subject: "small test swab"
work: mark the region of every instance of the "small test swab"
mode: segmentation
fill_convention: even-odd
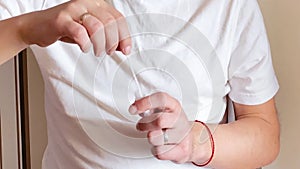
[[[133,69],[132,66],[130,59],[131,58],[126,59],[128,60],[128,63],[131,73],[136,84],[138,89],[138,93],[139,95],[136,99],[136,100],[144,97],[142,91],[141,86]],[[138,114],[142,117],[149,116],[150,114],[150,110],[146,110],[144,113]],[[138,54],[138,56],[141,56],[140,52],[141,51],[137,50]]]

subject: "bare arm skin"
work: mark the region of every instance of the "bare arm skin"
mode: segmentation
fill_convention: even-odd
[[[115,9],[103,0],[73,0],[54,7],[49,9],[35,12],[0,21],[0,64],[1,64],[8,60],[20,51],[32,44],[36,44],[40,46],[45,47],[59,40],[66,42],[78,44],[82,51],[87,52],[93,43],[95,55],[99,56],[103,52],[110,54],[116,50],[120,50],[125,54],[129,54],[131,46],[131,42],[127,25],[125,19],[122,14]],[[86,13],[88,13],[80,23],[80,18]]]
[[[213,168],[222,169],[255,169],[266,165],[272,162],[277,156],[279,152],[280,140],[279,135],[280,132],[277,114],[275,107],[274,99],[272,99],[264,104],[251,106],[234,103],[234,105],[237,121],[227,124],[219,125],[213,133],[216,145],[215,155],[211,164],[209,165]],[[199,150],[202,145],[197,144],[198,150]],[[206,146],[210,146],[208,143]],[[195,155],[197,159],[197,153]]]
[[[20,35],[20,24],[18,20],[20,20],[17,18],[11,18],[13,19],[3,20],[5,21],[0,21],[0,46],[0,65],[10,59],[20,51],[24,49],[28,46],[22,39]]]
[[[279,150],[279,124],[275,107],[274,98],[260,105],[255,105],[251,106],[234,103],[237,121],[227,124],[209,125],[215,141],[215,155],[208,167],[219,169],[253,169],[261,167],[270,163],[277,157]],[[153,146],[153,153],[159,160],[170,160],[179,163],[194,162],[198,164],[202,164],[208,160],[211,154],[211,146],[209,140],[204,142],[200,138],[207,138],[207,132],[202,124],[188,121],[178,101],[165,93],[157,93],[136,101],[129,109],[129,112],[133,114],[139,114],[146,110],[162,109],[160,107],[165,107],[163,111],[154,113],[148,117],[144,117],[137,123],[137,129],[148,132],[148,140]],[[163,141],[163,134],[162,129],[167,128],[167,131],[171,145],[165,145]],[[177,134],[182,137],[176,139]]]

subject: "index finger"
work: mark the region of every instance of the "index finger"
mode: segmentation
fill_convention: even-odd
[[[159,93],[155,93],[151,95],[138,100],[129,107],[129,112],[132,114],[140,114],[148,110],[161,108],[165,110],[167,109],[168,110],[172,112],[177,109],[180,108],[180,104],[177,100],[166,93],[160,92]]]

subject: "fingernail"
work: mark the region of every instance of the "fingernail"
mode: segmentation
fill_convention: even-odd
[[[151,111],[150,110],[146,110],[144,113],[138,114],[142,117],[146,117],[151,115]]]
[[[131,105],[129,108],[129,112],[132,114],[137,114],[137,107],[135,105]]]
[[[99,57],[100,53],[100,50],[97,49],[96,46],[93,46],[94,55],[97,57]]]
[[[128,46],[124,48],[122,52],[124,53],[122,54],[129,55],[131,51],[131,46]]]
[[[103,52],[98,52],[94,54],[96,55],[94,56],[99,57],[101,56],[105,53]]]
[[[90,50],[92,46],[92,44],[90,40],[88,40],[88,41],[83,47],[83,49],[82,49],[84,53],[88,53]]]
[[[114,51],[115,50],[110,50],[106,53],[109,55],[112,55]]]

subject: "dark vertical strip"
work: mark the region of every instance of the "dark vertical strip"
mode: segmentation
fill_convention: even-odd
[[[18,158],[17,156],[18,162],[18,169],[24,169],[22,168],[23,162],[21,161],[22,157],[22,147],[21,132],[21,128],[20,113],[21,115],[20,108],[20,101],[19,92],[20,94],[19,87],[19,65],[18,54],[17,57],[14,58],[14,62],[15,82],[16,102],[16,110],[17,134],[17,140]]]
[[[30,145],[29,124],[29,119],[28,98],[28,86],[27,65],[27,57],[26,50],[24,50],[18,55],[19,65],[19,103],[20,109],[19,107],[20,113],[21,131],[21,138],[22,146],[21,144],[22,150],[22,168],[25,169],[29,169],[31,168],[30,151]]]

